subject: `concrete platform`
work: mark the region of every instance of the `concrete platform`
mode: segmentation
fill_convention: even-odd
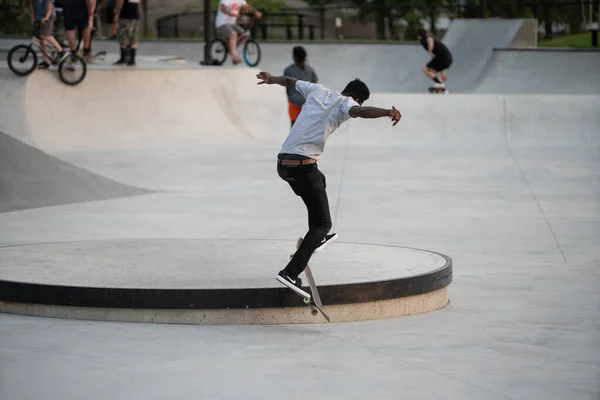
[[[276,323],[301,323],[322,322],[321,317],[312,317],[300,298],[275,280],[275,275],[285,264],[294,247],[294,241],[219,239],[152,239],[140,240],[93,241],[13,246],[0,249],[0,311],[22,314],[118,321],[215,324]],[[422,313],[439,309],[449,303],[446,288],[452,280],[452,262],[447,256],[428,251],[394,246],[345,243],[334,243],[313,258],[311,262],[323,302],[333,321],[353,321]]]

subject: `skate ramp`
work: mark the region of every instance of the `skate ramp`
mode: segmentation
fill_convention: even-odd
[[[19,136],[37,149],[107,179],[131,186],[161,189],[153,194],[0,214],[0,243],[9,268],[0,276],[1,310],[23,314],[130,321],[193,323],[319,323],[300,302],[273,279],[280,263],[285,263],[306,226],[304,206],[276,174],[275,157],[289,129],[284,88],[256,84],[256,69],[210,69],[197,67],[186,69],[92,70],[86,83],[68,91],[52,74],[35,73],[16,86],[24,103],[10,105],[24,120],[1,120],[11,143]],[[447,304],[452,264],[433,265],[428,275],[418,275],[418,269],[404,270],[412,253],[400,245],[460,254],[517,254],[552,262],[594,257],[598,249],[589,245],[596,232],[580,221],[598,215],[593,199],[597,198],[600,166],[600,96],[562,95],[453,94],[448,96],[373,92],[368,105],[399,107],[404,117],[395,128],[388,119],[348,121],[330,139],[320,166],[325,172],[335,230],[344,233],[344,239],[310,262],[333,314],[343,321],[390,317],[440,309]],[[377,281],[349,281],[338,254],[367,250],[368,257],[355,258],[356,271],[382,271]],[[58,282],[34,261],[51,259],[62,272]],[[335,296],[353,292],[353,304]],[[223,282],[233,282],[231,288],[222,288]],[[167,288],[164,273],[173,281]],[[214,281],[204,280],[197,269]],[[147,261],[138,256],[148,252]]]
[[[263,47],[263,60],[259,66],[260,69],[269,71],[275,74],[283,74],[284,69],[293,62],[292,57],[293,46],[302,45],[307,51],[309,64],[314,67],[319,79],[319,83],[340,91],[353,79],[358,78],[366,82],[372,93],[399,92],[422,92],[427,89],[428,80],[421,72],[421,68],[427,61],[427,54],[420,46],[412,45],[378,44],[367,45],[361,44],[314,44],[301,42],[293,43],[271,44]]]
[[[539,49],[535,51],[503,49],[495,49],[488,69],[484,79],[474,91],[476,93],[512,93],[535,94],[600,94],[600,76],[599,72],[600,58],[600,51],[559,50],[547,50]]]
[[[170,152],[194,148],[235,148],[266,145],[274,149],[281,144],[289,130],[285,89],[274,85],[256,85],[256,69],[209,69],[198,68],[186,70],[93,71],[85,85],[71,88],[59,84],[46,74],[34,74],[28,79],[23,91],[5,99],[0,127],[9,135],[51,154],[72,157],[72,153],[130,151]],[[598,95],[548,95],[455,94],[449,95],[373,93],[367,104],[385,107],[396,106],[404,115],[397,129],[385,126],[375,129],[371,120],[353,120],[335,133],[326,146],[346,146],[345,135],[352,130],[352,140],[362,143],[380,145],[386,141],[399,144],[428,145],[503,146],[514,137],[531,137],[528,143],[542,145],[551,143],[595,145],[594,124],[598,122]],[[589,132],[577,139],[568,135],[576,130]],[[17,101],[25,102],[20,108]]]
[[[453,63],[448,73],[448,85],[451,93],[462,93],[471,92],[483,80],[491,61],[494,48],[501,48],[508,47],[521,31],[522,26],[527,22],[522,19],[473,20],[455,19],[451,24],[442,41],[447,45],[453,55]]]
[[[16,140],[0,132],[0,213],[49,206],[102,200],[146,194],[151,193],[150,191],[133,187],[115,182],[60,160]]]
[[[420,45],[369,44],[321,44],[301,43],[269,44],[263,47],[263,60],[260,67],[280,75],[286,66],[292,63],[292,48],[296,45],[304,46],[307,50],[309,63],[315,68],[322,84],[341,90],[352,79],[359,77],[368,84],[373,93],[423,93],[432,82],[421,73],[422,68],[429,60],[427,53]],[[494,48],[517,47],[529,47],[536,43],[536,31],[531,29],[532,21],[523,19],[478,20],[472,19],[455,19],[441,41],[449,47],[454,57],[453,65],[448,72],[451,93],[465,93],[474,90],[483,79],[492,57]]]
[[[584,150],[588,148],[600,146],[600,96],[596,95],[497,95],[488,94],[476,95],[462,94],[446,96],[377,94],[368,102],[375,106],[386,107],[394,105],[404,114],[397,129],[374,129],[371,120],[352,120],[351,139],[353,144],[380,146],[384,143],[397,145],[435,147],[483,147],[501,149],[513,146],[540,147],[560,147]]]
[[[86,77],[85,85],[70,87],[59,83],[53,74],[36,73],[25,79],[8,79],[3,81],[0,129],[7,134],[46,152],[61,152],[95,150],[145,149],[184,146],[202,146],[210,144],[237,145],[268,140],[273,135],[256,121],[270,120],[282,132],[289,127],[286,113],[285,92],[274,87],[256,86],[255,70],[205,69],[196,68],[185,70],[139,70],[133,71],[95,70]],[[265,107],[255,107],[258,101]]]

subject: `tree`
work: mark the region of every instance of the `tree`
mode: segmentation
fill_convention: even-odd
[[[319,13],[320,27],[320,38],[323,39],[325,38],[325,24],[326,6],[331,5],[340,4],[340,0],[307,0],[310,7],[317,9]]]
[[[29,10],[27,0],[0,0],[0,34],[7,35],[30,35],[32,30],[31,26]]]
[[[423,5],[422,6],[425,14],[429,20],[430,28],[431,32],[435,35],[437,33],[436,24],[440,14],[441,8],[444,4],[444,0],[422,0]]]

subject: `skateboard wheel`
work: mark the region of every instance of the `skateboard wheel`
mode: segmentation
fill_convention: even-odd
[[[305,304],[310,304],[310,298],[305,297],[303,300]]]
[[[311,309],[311,313],[313,316],[317,315],[318,311],[319,310],[314,309],[312,311]]]

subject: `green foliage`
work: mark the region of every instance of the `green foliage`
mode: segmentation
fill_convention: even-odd
[[[24,35],[26,36],[31,35],[31,19],[27,0],[0,0],[0,34],[5,35]]]
[[[574,35],[559,37],[550,40],[540,41],[538,44],[539,47],[562,48],[592,48],[592,44],[591,33],[587,32]]]
[[[420,13],[416,12],[415,10],[411,10],[403,17],[406,23],[404,31],[405,40],[418,40],[418,30],[422,28],[422,24],[421,21],[422,17]]]

